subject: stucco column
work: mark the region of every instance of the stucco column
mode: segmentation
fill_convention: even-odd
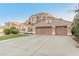
[[[69,24],[67,27],[67,35],[72,35],[71,32],[71,26]]]
[[[22,33],[22,27],[23,29],[22,25],[20,30]]]
[[[25,32],[28,32],[28,27],[25,27]]]
[[[32,33],[35,34],[35,27],[33,27],[33,29]]]
[[[52,35],[55,35],[55,26],[52,26]]]

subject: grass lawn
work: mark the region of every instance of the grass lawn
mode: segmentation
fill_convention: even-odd
[[[0,32],[1,35],[3,32]]]
[[[2,36],[1,35],[0,40],[5,40],[15,38],[25,36],[27,35],[16,34],[12,34],[10,35]]]

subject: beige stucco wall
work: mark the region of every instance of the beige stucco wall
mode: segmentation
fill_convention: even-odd
[[[52,35],[55,35],[55,26],[52,26]]]
[[[46,20],[44,20],[40,22],[33,26],[34,29],[33,33],[35,34],[35,29],[36,27],[40,27],[43,26],[41,27],[48,26],[52,26],[52,35],[55,35],[55,26],[67,26],[67,35],[71,35],[71,25],[72,23],[67,21],[56,19],[52,19],[52,23],[47,23]]]
[[[35,29],[35,27],[32,27],[33,29],[32,33],[35,34],[36,34]]]
[[[44,20],[32,26],[34,27],[47,26],[71,26],[71,22],[69,22],[61,20],[55,19],[51,19],[52,21],[52,23],[47,23],[46,20]]]
[[[0,32],[3,32],[4,29],[0,29]]]
[[[67,35],[72,35],[71,32],[71,25],[68,25],[67,28]]]
[[[55,26],[65,26],[66,25],[67,26],[73,24],[71,22],[60,19],[54,19],[53,22]]]

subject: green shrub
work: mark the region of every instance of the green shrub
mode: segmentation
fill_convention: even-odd
[[[11,28],[6,28],[5,27],[4,32],[6,35],[13,34],[18,34],[19,32],[16,27],[9,27]]]
[[[20,32],[19,31],[16,27],[11,27],[10,29],[12,34],[16,34]]]
[[[15,29],[10,32],[13,34],[18,34],[20,32],[16,29]]]
[[[12,32],[11,31],[10,28],[5,28],[4,31],[5,34],[8,35]]]

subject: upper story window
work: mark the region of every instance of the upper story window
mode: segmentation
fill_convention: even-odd
[[[28,24],[31,24],[31,22],[28,22]]]
[[[46,23],[52,23],[52,20],[46,20]]]
[[[37,21],[36,17],[34,18],[32,18],[32,23],[36,23]]]

